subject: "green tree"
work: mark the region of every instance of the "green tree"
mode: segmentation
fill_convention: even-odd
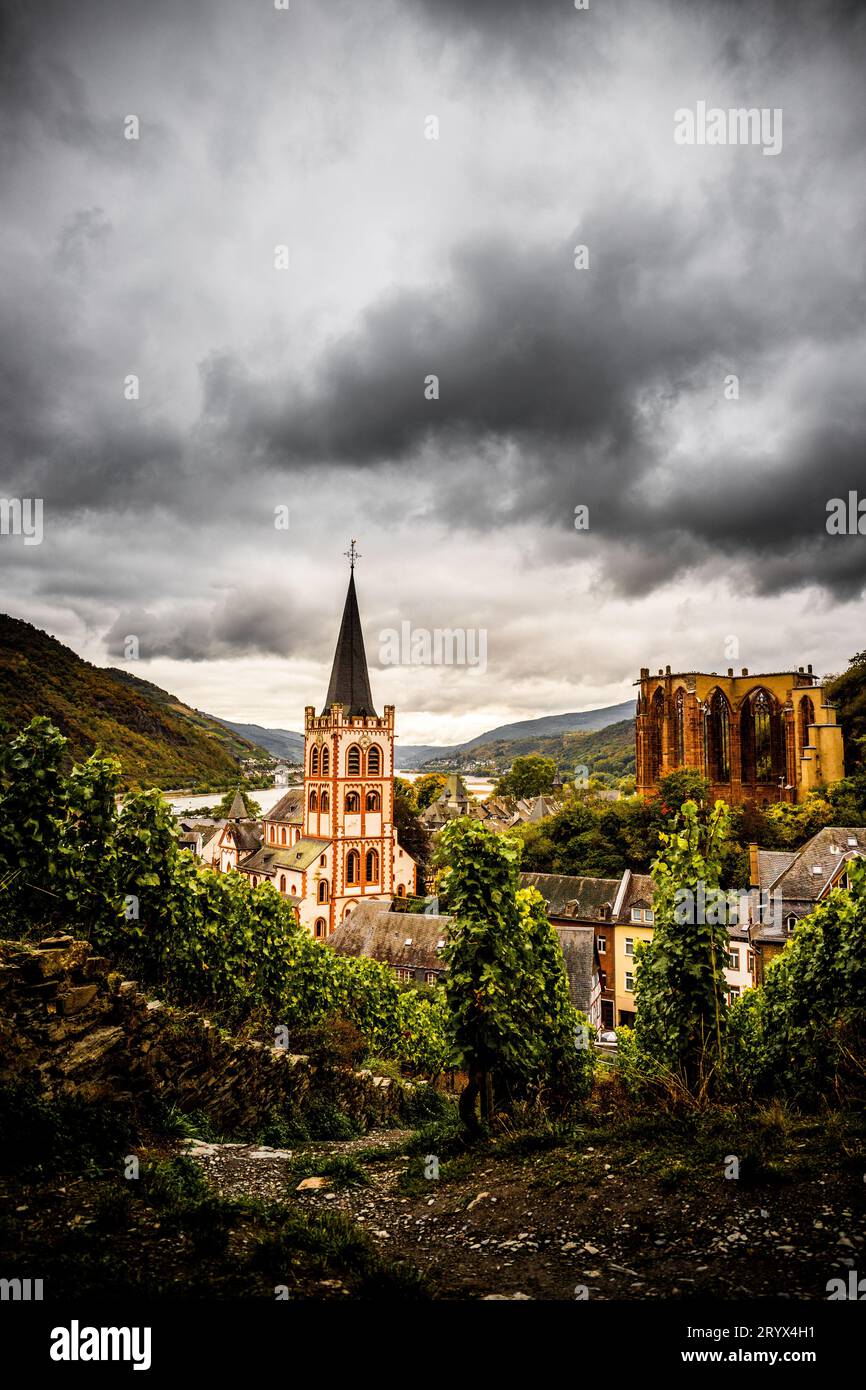
[[[719,800],[712,811],[701,813],[695,801],[686,801],[671,831],[660,834],[661,850],[652,867],[654,928],[653,940],[640,948],[636,962],[635,994],[636,1006],[635,1045],[654,1065],[676,1075],[692,1091],[708,1079],[720,1064],[723,1040],[726,984],[724,970],[728,950],[727,905],[715,899],[712,890],[718,890],[721,856],[729,824],[729,808]]]
[[[415,860],[418,867],[418,893],[424,894],[424,880],[431,853],[431,842],[429,832],[420,817],[412,785],[400,778],[394,778],[394,822],[401,847]]]
[[[428,773],[416,779],[413,785],[418,810],[424,810],[435,801],[447,785],[447,779],[444,773]]]
[[[554,759],[545,757],[539,754],[528,755],[515,757],[509,772],[499,779],[496,789],[496,794],[512,796],[518,799],[532,797],[548,793],[552,790],[553,781],[556,774],[556,763]]]
[[[570,1005],[562,955],[556,935],[546,918],[540,894],[519,890],[519,846],[511,837],[497,836],[469,818],[458,818],[443,827],[437,852],[447,866],[441,882],[453,919],[443,956],[449,967],[444,988],[456,1063],[467,1071],[468,1081],[460,1099],[460,1116],[471,1131],[477,1131],[476,1103],[480,1100],[481,1120],[489,1125],[493,1115],[493,1076],[507,1087],[540,1081],[550,1075],[551,1054],[576,1049],[575,1032],[582,1021]]]

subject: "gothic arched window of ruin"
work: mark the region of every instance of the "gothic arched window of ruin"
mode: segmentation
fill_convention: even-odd
[[[361,771],[361,750],[356,744],[349,748],[347,755],[347,776],[359,776]]]
[[[685,692],[681,687],[676,693],[674,708],[674,728],[675,758],[677,766],[682,766],[685,761]]]
[[[716,690],[710,699],[708,711],[705,716],[705,743],[708,774],[711,781],[725,783],[731,781],[730,738],[730,708],[727,700],[720,690]]]
[[[800,741],[801,751],[810,745],[810,725],[815,722],[814,706],[810,697],[806,696],[800,701],[799,708]]]
[[[378,746],[374,746],[369,749],[367,756],[367,773],[371,776],[379,776],[381,772],[381,751]]]
[[[785,773],[785,750],[782,717],[776,702],[765,689],[760,688],[749,696],[743,705],[740,719],[741,775],[743,784],[766,783],[776,780]]]
[[[655,779],[660,775],[662,763],[662,732],[664,717],[664,695],[662,689],[657,689],[650,704],[649,736],[649,766],[651,778]]]

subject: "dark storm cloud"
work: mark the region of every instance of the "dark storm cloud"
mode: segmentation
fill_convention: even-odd
[[[864,7],[840,3],[601,3],[578,13],[567,0],[416,0],[406,5],[293,5],[289,17],[231,0],[178,5],[172,0],[54,0],[35,6],[6,4],[0,67],[1,160],[16,182],[0,340],[0,421],[5,447],[1,494],[44,496],[51,527],[66,526],[67,547],[50,528],[39,556],[0,552],[4,566],[39,573],[37,592],[92,614],[102,592],[114,657],[131,631],[156,655],[195,661],[256,653],[325,655],[322,600],[286,605],[282,589],[237,579],[239,564],[278,567],[261,536],[277,501],[292,501],[294,554],[340,556],[331,530],[350,498],[367,529],[440,527],[482,575],[501,527],[513,527],[521,559],[562,553],[562,575],[590,560],[599,586],[642,598],[689,571],[732,577],[739,591],[773,596],[817,582],[843,601],[864,588],[859,539],[825,535],[826,500],[861,485],[866,437],[863,259]],[[784,153],[674,150],[672,110],[700,98],[785,107]],[[432,153],[404,135],[441,108],[444,140],[424,166],[431,196],[414,222],[412,167]],[[285,294],[249,268],[286,235],[300,273]],[[133,151],[119,129],[126,110],[143,115],[147,138]],[[526,660],[524,634],[502,640],[503,676]],[[740,375],[742,402],[719,407],[726,373]],[[123,401],[122,381],[141,370],[142,402]],[[574,506],[590,506],[590,532],[573,532]],[[345,243],[328,241],[329,263],[312,255],[336,224]],[[590,270],[573,269],[574,244],[589,245]],[[343,252],[354,269],[329,300]],[[424,399],[429,374],[440,378],[440,400]],[[553,596],[549,621],[556,627],[567,598]]]
[[[162,615],[140,608],[123,609],[105,636],[107,652],[113,657],[123,657],[127,638],[132,635],[138,639],[141,660],[167,657],[183,661],[201,661],[271,653],[283,656],[324,656],[326,651],[321,622],[308,611],[290,608],[287,602],[274,605],[272,592],[238,587],[214,606],[196,611],[189,605],[177,604],[169,615]]]

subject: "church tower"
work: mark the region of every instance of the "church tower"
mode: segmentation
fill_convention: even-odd
[[[381,717],[373,706],[354,578],[355,561],[358,557],[353,539],[350,550],[350,577],[327,695],[320,714],[311,705],[305,709],[304,839],[331,843],[316,891],[316,932],[320,935],[322,915],[327,912],[328,934],[345,919],[360,899],[386,900],[415,890],[415,861],[399,846],[393,820],[394,792],[394,706],[385,706]]]

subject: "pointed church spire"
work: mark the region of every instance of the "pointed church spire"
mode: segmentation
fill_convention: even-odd
[[[350,579],[323,715],[336,703],[342,704],[347,717],[364,716],[376,717],[369,682],[363,637],[354,581],[354,564],[358,556],[353,539],[350,550],[346,553],[350,561]]]
[[[227,819],[232,820],[247,819],[248,815],[242,794],[240,788],[235,791],[235,795],[228,813]]]

